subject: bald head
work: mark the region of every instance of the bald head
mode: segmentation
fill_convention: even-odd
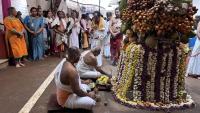
[[[99,55],[101,51],[101,47],[94,47],[96,48],[92,48],[91,50],[94,55],[94,56],[98,56]]]
[[[69,47],[67,51],[68,53],[68,60],[74,63],[77,63],[79,61],[81,53],[80,52],[78,48],[76,47],[70,47],[70,49]]]

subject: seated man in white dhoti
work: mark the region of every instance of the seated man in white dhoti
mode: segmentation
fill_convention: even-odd
[[[107,75],[107,76],[111,77],[111,75],[101,69],[101,67],[99,67],[97,61],[97,57],[100,53],[101,51],[101,47],[96,47],[92,49],[87,51],[83,52],[78,63],[76,67],[79,74],[81,78],[93,79],[97,79],[99,77],[103,74],[103,75]]]
[[[191,53],[188,65],[187,71],[187,75],[195,77],[200,78],[200,23],[199,21],[197,28],[197,36],[195,37],[197,37],[193,50],[192,48],[192,53]]]
[[[65,60],[61,62],[57,69],[55,73],[55,81],[57,89],[57,100],[59,105],[66,108],[75,109],[83,109],[92,110],[96,103],[96,101],[94,100],[96,97],[95,93],[91,92],[89,93],[86,91],[90,90],[89,86],[86,85],[81,83],[80,76],[79,76],[75,67],[75,63],[76,63],[79,61],[80,55],[79,49],[75,47],[70,47],[68,50],[68,57],[66,61]]]

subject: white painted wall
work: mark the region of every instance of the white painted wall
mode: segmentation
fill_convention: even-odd
[[[29,12],[31,8],[32,7],[37,7],[37,0],[26,0],[27,2]]]
[[[38,5],[40,5],[41,6],[43,10],[48,10],[50,7],[50,0],[46,1],[47,0],[37,0],[38,2],[37,1]]]
[[[0,0],[0,23],[3,23],[3,16],[2,5],[2,1]],[[0,30],[3,30],[4,28],[4,26],[2,25],[0,25]]]
[[[29,14],[28,12],[27,1],[25,0],[11,0],[11,6],[16,8],[17,11],[21,11],[22,15],[22,19],[23,18]]]
[[[3,23],[3,16],[2,5],[2,1],[0,0],[0,22]]]
[[[39,4],[42,8],[42,10],[46,10],[50,8],[50,0],[46,1],[47,0],[26,0],[28,5],[29,5],[29,9],[32,7],[38,7]]]
[[[88,0],[88,3],[87,1],[86,3],[87,0],[79,0],[80,4],[80,7],[84,7],[83,6],[87,8],[87,12],[99,11],[97,10],[99,10],[99,6],[97,5],[98,6],[94,6],[96,5],[98,0]],[[65,11],[67,9],[64,7],[69,7],[67,8],[78,11],[79,9],[79,7],[77,3],[76,4],[76,0],[66,0],[66,4],[64,6],[63,4],[65,3],[63,3],[59,6],[59,10],[61,10]],[[101,14],[105,16],[106,14],[106,9],[105,8],[101,8]],[[86,5],[88,4],[93,4],[91,5]],[[61,1],[64,2],[64,0]]]
[[[193,5],[197,7],[198,9],[198,11],[196,15],[200,15],[200,0],[193,0]]]

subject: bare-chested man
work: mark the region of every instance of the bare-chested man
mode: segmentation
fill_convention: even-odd
[[[95,79],[101,76],[102,74],[107,75],[110,77],[111,77],[111,75],[101,69],[102,68],[98,66],[97,57],[101,52],[101,47],[96,47],[92,49],[87,51],[83,52],[79,61],[76,67],[79,74],[81,78],[94,79]]]
[[[111,57],[112,65],[115,66],[116,66],[119,58],[120,54],[121,43],[123,38],[123,34],[120,32],[122,21],[121,23],[120,14],[119,8],[117,8],[116,7],[115,12],[116,17],[112,19],[111,18],[110,27],[111,38],[110,42],[111,46],[110,47]]]
[[[77,70],[76,72],[75,63],[77,63],[79,61],[80,55],[79,49],[75,47],[70,47],[68,50],[68,56],[67,60],[62,62],[57,69],[56,73],[55,74],[55,80],[57,88],[57,98],[58,104],[64,107],[72,109],[77,109],[79,108],[84,109],[91,110],[94,105],[95,107],[96,101],[94,100],[96,97],[96,96],[94,92],[87,93],[88,89],[89,91],[90,89],[86,84],[82,84],[79,76]]]

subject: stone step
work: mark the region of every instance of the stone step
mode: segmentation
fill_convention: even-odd
[[[0,70],[6,68],[8,65],[8,59],[0,59]]]

